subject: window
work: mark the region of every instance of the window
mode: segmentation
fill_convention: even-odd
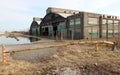
[[[76,18],[78,19],[75,19],[75,23],[76,25],[80,25],[80,18]]]
[[[108,35],[113,35],[113,31],[112,30],[108,30]]]
[[[102,36],[106,36],[106,30],[102,30]]]
[[[46,31],[45,30],[45,27],[42,27],[42,32]]]
[[[98,24],[97,20],[98,22],[97,18],[88,18],[88,24],[95,24],[93,25]]]
[[[117,35],[118,35],[119,30],[114,30],[114,34]]]
[[[108,25],[113,25],[113,21],[112,20],[108,20]]]
[[[70,25],[74,25],[74,20],[70,20]]]
[[[58,24],[60,25],[65,25],[65,22],[61,22],[61,23]]]
[[[88,36],[93,36],[97,37],[98,35],[98,30],[94,29],[92,30],[88,30]]]
[[[102,21],[102,24],[106,25],[106,20],[104,18]]]
[[[114,21],[114,25],[118,25],[119,23],[119,21]]]
[[[49,31],[53,31],[53,27],[51,26],[48,27]]]

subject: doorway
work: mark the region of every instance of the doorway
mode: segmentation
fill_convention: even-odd
[[[57,26],[53,26],[53,30],[54,36],[55,37],[57,33],[56,34],[57,30]]]
[[[48,27],[45,27],[45,34],[44,32],[45,36],[48,36]]]

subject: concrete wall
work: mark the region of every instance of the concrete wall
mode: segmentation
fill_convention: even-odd
[[[33,17],[33,21],[41,21],[43,19],[38,17]]]
[[[57,8],[50,7],[46,10],[46,14],[51,13],[61,13],[74,14],[79,13],[81,11],[67,9]]]
[[[99,20],[100,14],[91,13],[85,12],[84,13],[84,21],[83,19],[84,25],[84,37],[85,39],[94,38],[98,38],[99,36]],[[97,20],[97,24],[89,24],[88,22],[88,18],[96,18]],[[94,33],[97,32],[98,36],[94,36],[94,35],[93,33],[90,37],[89,33],[90,35],[90,32]],[[93,35],[93,36],[92,36],[92,35]]]
[[[105,21],[106,19],[106,24],[102,24],[102,33],[106,33],[107,36],[107,29],[108,31],[108,37],[112,37],[117,36],[116,33],[118,34],[118,28],[119,30],[118,26],[119,28],[118,24],[119,26],[119,19],[115,18],[110,17],[112,18],[104,17],[103,18]],[[109,20],[113,22],[109,23]],[[102,37],[106,37],[104,34]],[[108,24],[108,29],[107,27]],[[116,22],[117,20],[117,24]]]
[[[86,12],[82,12],[74,10],[64,9],[59,8],[55,8],[49,7],[51,8],[48,8],[46,12],[47,14],[50,13],[60,13],[73,14],[72,16],[68,16],[67,19],[66,21],[65,19],[65,23],[66,29],[64,29],[68,32],[64,33],[69,37],[71,37],[71,33],[74,32],[76,34],[81,35],[79,36],[74,35],[74,38],[79,37],[79,39],[83,39],[81,38],[87,39],[98,38],[102,38],[103,36],[102,37],[103,32],[106,33],[107,27],[106,29],[106,25],[102,25],[102,20],[104,19],[108,19],[106,20],[111,19],[113,22],[113,24],[108,26],[108,31],[111,32],[111,29],[113,34],[114,33],[118,31],[118,25],[115,26],[114,24],[114,20],[115,21],[120,19],[117,19],[117,16],[104,15],[95,13]],[[75,25],[75,19],[78,19],[76,18],[80,18],[81,25]],[[70,20],[73,19],[74,21],[74,25],[70,26]],[[96,23],[88,22],[92,19],[95,19],[96,21]],[[55,25],[59,25],[57,24],[61,22],[58,20],[58,22],[56,21],[55,23],[58,23]],[[111,35],[113,36],[115,34]],[[53,26],[55,26],[54,24]],[[106,38],[106,35],[105,36]]]
[[[67,27],[68,31],[68,37],[71,38],[78,39],[82,39],[83,37],[83,29],[84,31],[83,26],[83,13],[81,12],[77,14],[75,14],[73,15],[68,17],[67,19],[68,19]],[[80,22],[80,24],[75,24],[76,19],[78,19],[78,22]],[[72,25],[70,25],[70,21],[73,20],[74,24]]]

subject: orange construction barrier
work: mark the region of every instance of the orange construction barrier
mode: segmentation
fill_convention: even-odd
[[[6,60],[6,54],[5,47],[2,43],[2,60],[5,64]]]

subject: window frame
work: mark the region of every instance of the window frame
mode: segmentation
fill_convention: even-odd
[[[98,18],[94,17],[88,17],[88,24],[91,25],[97,25],[98,23]],[[94,19],[94,20],[93,21],[93,19]]]
[[[76,18],[75,21],[75,25],[81,25],[81,19],[80,18]]]
[[[75,25],[74,24],[74,19],[70,19],[69,24],[71,26]]]

